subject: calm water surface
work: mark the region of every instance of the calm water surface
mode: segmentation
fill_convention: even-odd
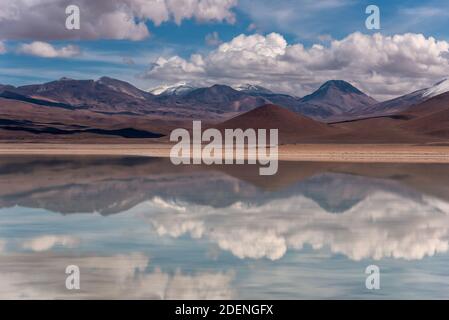
[[[67,298],[194,299],[257,299],[348,298],[365,299],[449,298],[449,165],[282,163],[275,177],[260,177],[256,166],[174,166],[166,159],[128,157],[124,158],[68,157],[2,157],[0,164],[0,298],[31,298],[44,299]],[[65,288],[65,267],[76,264],[81,269],[81,291],[70,291]],[[381,290],[368,291],[365,286],[365,268],[373,264],[379,266],[381,273]]]

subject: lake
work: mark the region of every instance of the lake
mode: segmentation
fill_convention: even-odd
[[[276,176],[259,176],[258,166],[239,165],[207,166],[173,166],[168,159],[135,157],[14,157],[0,157],[0,298],[39,299],[294,299],[441,299],[449,297],[449,165],[381,164],[281,162]],[[380,290],[367,290],[365,268],[374,264],[380,268]],[[66,289],[66,268],[70,265],[78,266],[80,271],[80,290]]]

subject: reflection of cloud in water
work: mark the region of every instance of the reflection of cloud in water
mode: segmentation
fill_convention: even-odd
[[[179,272],[169,274],[157,269],[149,273],[145,272],[149,258],[139,253],[102,257],[77,257],[40,253],[31,253],[27,254],[0,256],[0,299],[71,299],[86,299],[100,297],[104,299],[232,299],[231,283],[234,278],[234,273],[214,273],[200,272],[192,275]],[[80,267],[81,279],[81,290],[68,291],[65,287],[65,266],[74,264]]]
[[[79,240],[73,237],[68,236],[50,235],[46,235],[28,240],[23,243],[22,248],[38,252],[42,251],[46,251],[51,249],[56,246],[62,246],[70,248],[75,247],[79,242]]]
[[[310,245],[315,249],[328,248],[334,253],[342,254],[354,260],[369,258],[378,259],[389,257],[413,260],[447,251],[449,247],[449,204],[435,198],[426,197],[414,200],[393,193],[377,192],[367,197],[356,205],[338,215],[329,214],[312,200],[301,196],[293,196],[288,199],[274,200],[266,204],[250,205],[239,202],[226,208],[217,208],[180,202],[165,201],[159,198],[142,203],[131,210],[142,214],[152,225],[160,236],[179,237],[187,233],[195,238],[205,238],[218,244],[221,249],[230,251],[239,258],[268,258],[275,261],[285,255],[287,248],[300,249],[305,245]]]
[[[447,165],[280,163],[279,174],[268,179],[258,176],[258,171],[245,166],[200,167],[173,167],[167,159],[119,158],[78,158],[36,159],[0,159],[0,226],[0,298],[105,298],[190,299],[241,298],[245,299],[300,298],[439,298],[448,296],[447,254],[420,261],[407,262],[448,250],[449,178]],[[365,267],[373,261],[352,261],[367,258],[381,259],[385,257],[401,258],[373,262],[382,268],[382,294],[374,296],[365,290]],[[81,266],[81,291],[68,291],[65,287],[65,267],[71,263]],[[228,254],[219,255],[221,249],[246,260],[239,261]],[[67,214],[97,212],[108,216],[103,218],[97,214]]]
[[[6,247],[6,241],[2,240],[0,240],[0,254],[2,254]]]

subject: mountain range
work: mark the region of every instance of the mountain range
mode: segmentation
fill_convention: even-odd
[[[416,91],[389,101],[379,102],[344,80],[329,80],[311,94],[301,98],[281,93],[277,93],[258,85],[245,84],[233,87],[219,84],[208,87],[195,87],[183,82],[173,86],[164,86],[148,91],[141,90],[126,82],[108,77],[103,77],[97,80],[77,80],[65,78],[46,83],[22,86],[0,85],[0,140],[24,141],[54,137],[81,141],[89,137],[109,139],[156,138],[166,135],[175,127],[188,127],[192,120],[198,119],[218,127],[248,123],[257,127],[273,126],[282,130],[285,142],[295,142],[313,138],[318,140],[343,141],[361,140],[366,141],[391,140],[396,141],[423,140],[416,138],[422,136],[445,139],[448,133],[444,126],[449,107],[448,102],[449,80],[440,81],[432,87]],[[365,132],[367,128],[371,130],[369,134]]]
[[[65,214],[85,212],[90,213],[96,212],[105,215],[126,211],[140,203],[156,198],[172,201],[202,205],[207,205],[213,208],[223,208],[239,203],[250,205],[268,203],[277,199],[286,199],[299,194],[314,201],[330,213],[338,213],[349,209],[378,191],[386,193],[399,193],[410,200],[418,198],[418,194],[438,198],[444,201],[449,201],[449,174],[443,165],[436,164],[425,166],[414,164],[370,164],[280,161],[278,174],[271,177],[259,175],[257,166],[195,165],[173,166],[169,159],[138,157],[106,157],[92,158],[79,156],[59,158],[31,157],[0,157],[0,207],[8,207],[19,206],[31,208],[40,208]],[[216,191],[211,185],[219,186],[228,196]]]
[[[159,87],[149,92],[158,93],[156,98],[158,102],[169,105],[185,106],[194,109],[205,109],[206,112],[219,114],[248,111],[262,105],[269,104],[281,105],[293,111],[320,121],[332,121],[353,113],[359,109],[379,103],[347,82],[340,80],[333,80],[325,83],[315,92],[302,98],[280,93],[276,93],[261,86],[248,84],[244,84],[233,87],[222,85],[214,85],[210,87],[198,88],[182,83],[176,86],[167,87],[161,92]]]

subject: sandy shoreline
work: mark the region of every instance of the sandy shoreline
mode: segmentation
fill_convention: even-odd
[[[376,163],[380,162],[423,163],[449,163],[449,146],[392,145],[366,145],[356,144],[352,145],[334,144],[299,144],[297,145],[284,145],[279,147],[279,160],[288,161],[346,162],[371,162]],[[0,145],[0,156],[11,155],[84,155],[107,156],[137,156],[160,157],[169,157],[171,145],[162,143],[146,144],[56,144],[34,143],[4,143]]]

